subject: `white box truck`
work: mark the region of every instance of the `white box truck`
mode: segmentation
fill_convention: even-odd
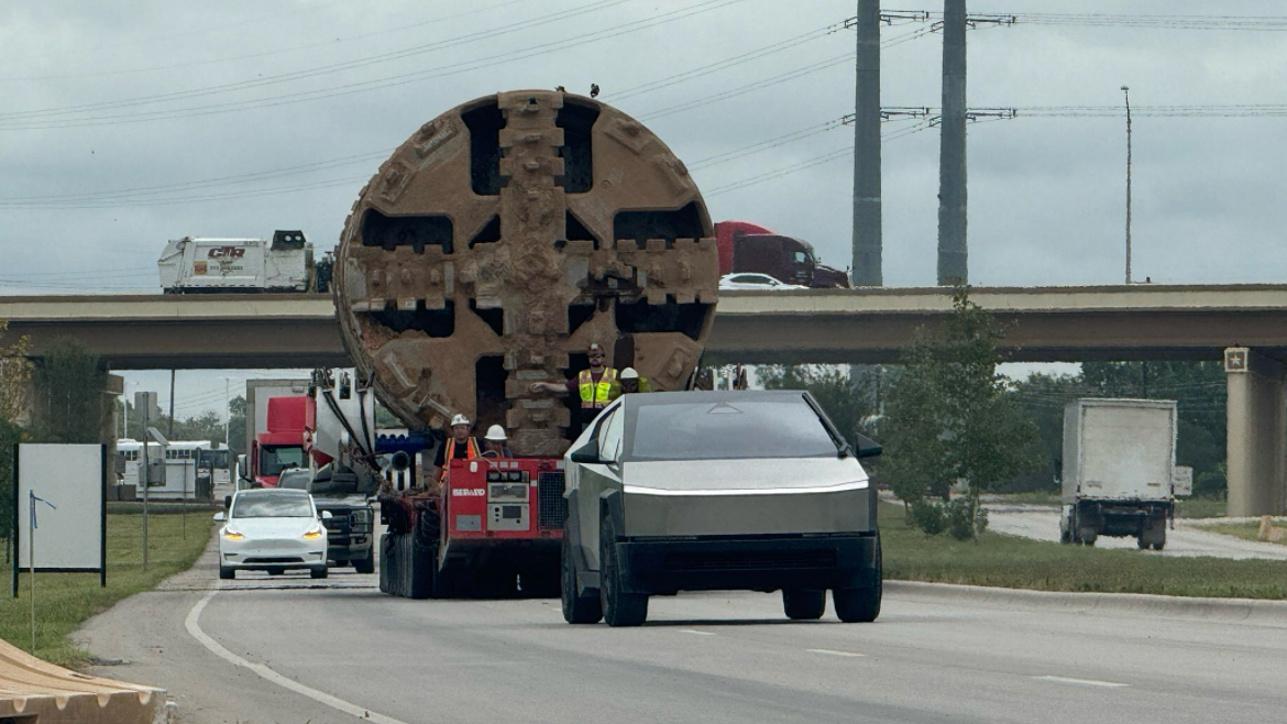
[[[1061,542],[1093,545],[1098,536],[1137,537],[1139,548],[1160,550],[1165,546],[1167,524],[1174,514],[1176,467],[1177,407],[1174,401],[1127,399],[1085,398],[1069,402],[1065,407],[1063,441]]]
[[[243,238],[198,238],[188,237],[169,241],[158,262],[161,288],[168,294],[326,291],[329,280],[329,259],[314,264],[313,247],[299,230],[277,230],[271,240]]]

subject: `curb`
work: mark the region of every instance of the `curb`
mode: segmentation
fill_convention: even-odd
[[[915,581],[886,581],[883,586],[887,592],[902,596],[975,603],[997,603],[1047,609],[1060,609],[1068,613],[1131,613],[1141,615],[1165,614],[1169,616],[1199,619],[1224,619],[1257,624],[1287,627],[1287,601],[1233,598],[1190,597],[1149,594],[1065,592],[1017,589]]]

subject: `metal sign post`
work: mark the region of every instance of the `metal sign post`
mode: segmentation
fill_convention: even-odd
[[[35,543],[34,532],[37,527],[37,503],[44,503],[52,509],[57,509],[53,503],[37,496],[33,490],[29,490],[29,534],[28,538],[29,558],[29,596],[30,600],[31,654],[35,656],[36,644],[36,615],[35,592]]]

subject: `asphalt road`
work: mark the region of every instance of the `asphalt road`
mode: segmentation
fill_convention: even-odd
[[[220,587],[209,555],[196,568],[169,581],[164,590],[136,596],[91,621],[79,636],[95,655],[112,662],[94,673],[167,687],[177,701],[182,722],[317,722],[372,721],[707,722],[1138,722],[1281,721],[1287,706],[1282,652],[1287,651],[1287,612],[1252,621],[1210,612],[1198,617],[1172,611],[1110,611],[1090,606],[1054,606],[908,591],[887,593],[884,612],[876,624],[785,621],[777,594],[691,594],[653,599],[648,626],[634,629],[566,625],[555,600],[413,601],[382,596],[373,577],[339,572],[327,580],[257,576]]]
[[[1198,524],[1184,519],[1178,519],[1175,528],[1167,530],[1167,542],[1163,551],[1140,551],[1140,554],[1170,556],[1209,556],[1236,559],[1258,558],[1263,559],[1287,560],[1287,545],[1257,542],[1206,531]],[[1059,509],[1046,506],[1005,505],[1001,506],[988,506],[989,528],[997,532],[1040,540],[1059,542]],[[1099,536],[1095,542],[1096,547],[1137,549],[1137,540],[1132,537],[1117,537]]]

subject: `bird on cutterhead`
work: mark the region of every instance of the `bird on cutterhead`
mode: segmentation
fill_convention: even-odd
[[[595,98],[599,95],[600,89],[599,85],[596,83],[592,83],[590,88],[590,92],[589,94],[591,98]]]

